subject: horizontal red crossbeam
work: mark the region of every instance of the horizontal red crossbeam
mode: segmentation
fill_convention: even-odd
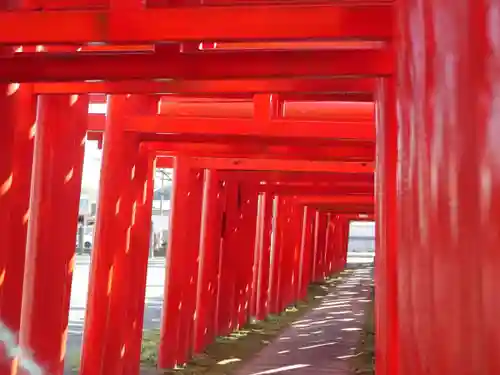
[[[374,102],[368,102],[363,103],[355,102],[349,102],[327,101],[320,102],[304,101],[284,101],[282,114],[287,119],[300,119],[308,121],[346,122],[374,122]],[[253,118],[255,115],[255,104],[251,101],[239,101],[227,99],[207,99],[178,97],[171,99],[167,97],[163,97],[160,103],[160,114],[179,117],[201,117],[224,118]]]
[[[392,7],[388,5],[371,6],[330,4],[332,5],[282,5],[224,6],[177,8],[142,10],[84,11],[28,11],[0,12],[0,43],[17,45],[40,44],[85,44],[91,42],[116,43],[120,44],[175,41],[285,40],[354,38],[375,40],[390,39],[392,35]]]
[[[325,196],[303,197],[299,197],[297,201],[302,204],[309,205],[336,205],[340,206],[353,205],[364,205],[368,206],[374,204],[374,196],[354,195],[339,195],[335,196],[329,195],[323,195]]]
[[[319,145],[307,146],[301,146],[297,145],[289,146],[270,145],[264,142],[260,143],[251,142],[242,144],[203,143],[179,142],[151,142],[146,145],[151,150],[155,150],[158,155],[187,155],[203,157],[223,157],[242,158],[251,157],[264,158],[287,159],[294,160],[299,159],[308,160],[341,161],[358,161],[373,162],[375,154],[374,149],[374,144],[365,145],[360,143],[335,142],[328,146]]]
[[[277,77],[375,76],[392,75],[393,69],[391,54],[385,51],[373,50],[354,51],[263,51],[247,52],[211,52],[181,53],[169,51],[165,53],[111,53],[21,53],[8,57],[0,58],[0,82],[78,81],[91,80],[107,80],[111,81],[133,79],[149,80],[162,78],[199,80],[204,79],[223,79]]]
[[[314,121],[305,121],[278,119],[262,123],[252,119],[238,118],[199,118],[160,116],[141,116],[128,118],[124,126],[125,130],[136,132],[147,133],[194,134],[212,135],[221,136],[228,135],[266,137],[309,138],[334,139],[347,139],[367,141],[375,141],[375,127],[373,122],[336,122]],[[103,130],[103,126],[99,129],[88,129],[91,130]]]
[[[374,195],[374,186],[368,186],[319,186],[311,184],[312,185],[300,186],[274,185],[260,185],[258,188],[260,192],[266,192],[277,195],[298,196],[305,197],[303,196],[335,195]]]
[[[324,184],[335,184],[335,186],[374,186],[374,177],[373,173],[348,173],[316,172],[284,171],[232,171],[228,172],[221,172],[220,177],[225,180],[234,180],[245,181],[250,183],[259,182],[263,182],[271,184],[309,183]]]
[[[265,159],[235,158],[212,158],[192,157],[192,164],[197,168],[224,170],[241,170],[264,171],[291,171],[314,172],[349,173],[373,173],[374,167],[374,163],[323,161],[291,160]],[[162,159],[160,156],[157,160],[157,167],[162,167]]]
[[[374,205],[347,205],[325,204],[306,204],[309,206],[320,211],[326,212],[330,212],[334,214],[349,215],[358,215],[360,214],[369,215],[373,217],[374,213]]]
[[[114,94],[127,94],[131,93],[144,94],[150,93],[161,94],[177,94],[193,96],[214,96],[250,98],[253,94],[266,93],[271,93],[284,95],[283,99],[299,98],[315,100],[315,93],[323,93],[325,98],[337,95],[345,95],[346,101],[349,97],[349,92],[354,97],[362,96],[371,100],[375,85],[374,78],[311,78],[307,79],[301,78],[268,78],[266,79],[235,79],[213,80],[129,80],[114,82],[63,82],[37,83],[34,87],[35,92],[41,94],[52,94],[67,93],[76,94],[91,93]]]

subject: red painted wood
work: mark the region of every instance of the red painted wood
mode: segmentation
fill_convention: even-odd
[[[51,374],[58,375],[63,373],[63,358],[67,334],[68,318],[75,250],[76,226],[78,215],[84,152],[84,141],[87,123],[86,116],[88,101],[86,96],[57,95],[59,96],[42,96],[38,99],[37,118],[37,131],[35,141],[32,192],[30,204],[30,220],[28,226],[26,258],[22,298],[21,321],[19,336],[21,346],[32,350],[35,361],[42,363]]]
[[[372,39],[390,39],[392,35],[392,6],[332,5],[284,5],[278,6],[268,5],[204,7],[156,9],[137,11],[85,12],[72,12],[67,14],[59,12],[24,13],[18,12],[0,13],[0,43],[25,44],[86,44],[90,42],[125,43],[139,43],[155,41],[244,40],[267,39],[337,39],[341,38]],[[101,26],[103,17],[107,19],[106,27]],[[54,30],[53,25],[60,26]],[[165,23],[166,18],[171,22]],[[249,18],[248,14],[255,16]],[[129,25],[134,25],[132,30]]]
[[[192,168],[188,158],[176,157],[174,164],[174,183],[171,226],[169,236],[166,264],[165,299],[162,321],[158,364],[158,368],[170,368],[176,365],[185,363],[192,353],[192,339],[194,335],[193,320],[196,305],[198,262],[202,205],[203,177],[202,171]]]

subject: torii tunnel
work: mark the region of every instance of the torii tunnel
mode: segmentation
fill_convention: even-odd
[[[149,244],[154,166],[174,168],[174,186],[158,367],[165,369],[184,363],[220,335],[233,331],[251,318],[261,319],[304,297],[307,285],[345,267],[349,221],[365,216],[376,221],[376,375],[499,375],[500,368],[500,0],[292,1],[186,0],[0,0],[0,322],[19,335],[19,342],[50,375],[62,375],[85,140],[98,140],[104,150],[80,371],[82,375],[138,375]],[[0,355],[0,375],[23,373],[17,357],[4,350]],[[89,103],[106,103],[106,115],[88,114]]]

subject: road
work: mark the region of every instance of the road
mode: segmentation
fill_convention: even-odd
[[[86,255],[77,256],[74,271],[70,307],[66,356],[65,366],[68,371],[78,363],[83,331],[83,324],[88,291],[90,264],[90,257]],[[158,258],[149,261],[147,277],[146,302],[144,325],[145,329],[159,328],[163,301],[163,293],[165,273],[165,263],[164,258]]]

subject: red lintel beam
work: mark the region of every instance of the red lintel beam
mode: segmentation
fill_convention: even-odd
[[[258,188],[260,192],[267,192],[272,194],[292,196],[301,196],[301,197],[313,195],[317,196],[320,195],[366,195],[373,196],[374,192],[374,186],[360,186],[356,185],[352,186],[318,186],[314,184],[303,186],[272,185],[265,184],[267,185],[260,185]]]
[[[322,205],[326,206],[335,205],[340,205],[344,206],[349,205],[364,205],[368,206],[374,204],[374,196],[352,195],[324,195],[326,196],[304,197],[298,197],[297,200],[298,203],[306,205]]]
[[[320,184],[325,183],[334,184],[337,186],[374,186],[374,173],[348,173],[316,172],[284,171],[233,171],[220,172],[221,179],[228,180],[237,180],[252,183],[256,181],[277,184],[283,184],[312,182]]]
[[[304,138],[340,139],[350,139],[364,141],[371,141],[375,139],[375,127],[373,122],[335,122],[277,119],[264,123],[257,122],[253,119],[237,118],[199,118],[159,116],[130,117],[125,125],[125,130],[144,133],[161,133],[219,135],[229,135],[271,137]],[[103,129],[88,129],[94,131]]]
[[[260,158],[292,159],[335,161],[362,161],[369,162],[374,161],[374,145],[367,145],[360,143],[356,143],[352,144],[344,142],[337,142],[327,146],[319,145],[308,146],[294,145],[289,146],[271,145],[264,142],[258,143],[253,142],[236,144],[227,144],[212,142],[194,143],[196,142],[149,142],[145,144],[151,150],[157,150],[157,155],[188,155],[204,157],[225,157],[242,158],[254,156]]]
[[[392,5],[353,6],[333,4],[329,5],[272,5],[193,7],[141,10],[90,11],[0,12],[0,44],[24,45],[33,44],[86,44],[90,42],[119,43],[128,44],[167,41],[293,40],[308,39],[346,39],[350,38],[374,40],[390,39],[392,35]]]
[[[224,79],[278,77],[385,76],[393,73],[392,55],[386,50],[340,51],[332,51],[263,51],[241,52],[201,52],[184,54],[175,52],[157,53],[21,53],[8,57],[0,58],[0,82],[23,82],[105,80],[110,81],[137,79],[149,80],[162,78],[199,80],[204,79]]]
[[[326,161],[290,160],[268,159],[232,158],[213,158],[193,157],[192,161],[197,168],[224,170],[241,170],[264,171],[290,171],[313,172],[350,173],[373,173],[375,164],[371,163],[348,162]],[[157,159],[157,167],[161,166],[162,157]]]
[[[236,97],[251,98],[254,94],[269,93],[275,93],[283,95],[285,100],[292,100],[297,97],[314,98],[316,93],[324,93],[322,95],[345,94],[347,101],[350,96],[362,96],[359,94],[369,94],[369,98],[373,101],[374,79],[370,78],[311,78],[307,79],[301,78],[268,78],[266,79],[240,79],[208,80],[129,80],[113,82],[62,82],[38,83],[34,85],[34,91],[39,94],[59,94],[63,93],[76,94],[90,93],[115,94],[141,93],[174,94],[189,96],[214,97]]]

